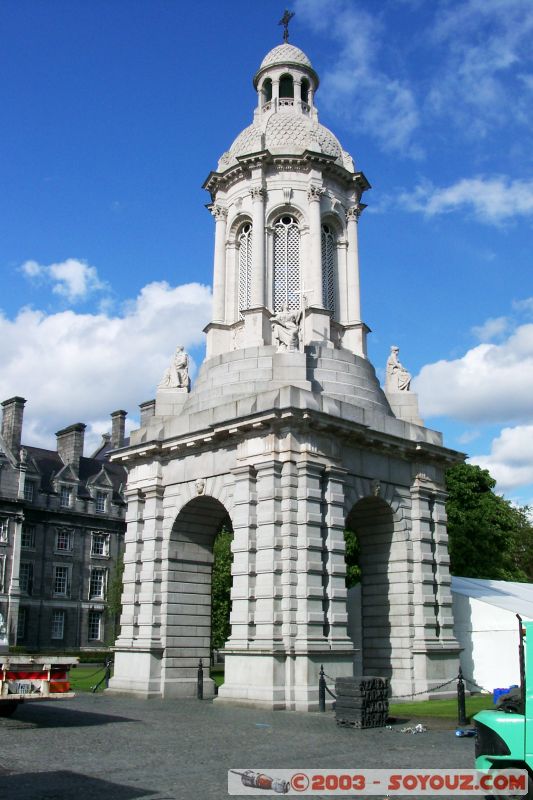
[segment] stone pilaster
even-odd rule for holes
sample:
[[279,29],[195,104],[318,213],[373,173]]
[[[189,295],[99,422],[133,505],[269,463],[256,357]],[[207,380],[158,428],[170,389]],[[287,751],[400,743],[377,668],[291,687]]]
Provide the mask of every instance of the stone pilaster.
[[362,212],[366,206],[362,202],[348,208],[346,213],[348,250],[347,298],[348,306],[348,323],[361,322],[360,290],[359,258],[358,241],[358,230],[357,232],[358,221]]
[[346,607],[347,591],[345,583],[346,571],[344,532],[345,524],[344,510],[345,496],[345,486],[347,471],[337,467],[327,467],[326,472],[326,533],[325,544],[327,555],[327,581],[325,587],[328,601],[327,614],[328,626],[327,635],[332,649],[353,651],[353,645],[347,634],[347,611]]
[[251,305],[254,309],[265,306],[265,215],[264,208],[266,192],[262,186],[255,186],[250,191],[253,203],[252,224],[252,268]]
[[222,205],[215,203],[211,208],[211,212],[216,220],[215,231],[214,266],[213,281],[213,322],[225,322],[225,300],[226,256],[226,235],[227,209]]
[[8,640],[10,645],[16,645],[17,637],[18,616],[20,604],[20,566],[23,517],[23,515],[17,515],[10,518],[13,524],[12,539],[11,562],[11,573],[9,582],[8,593],[7,632]]
[[232,549],[233,555],[231,601],[232,599],[231,624],[231,635],[226,645],[227,650],[246,650],[254,634],[256,566],[256,529],[257,495],[255,470],[250,465],[241,465],[232,471],[234,478],[234,506],[232,515],[233,535]]
[[323,187],[312,184],[308,190],[309,212],[309,237],[310,275],[312,292],[311,299],[311,306],[318,308],[323,308],[323,290],[321,232],[321,213],[320,206],[321,196],[326,192]]
[[282,633],[285,650],[289,650],[292,646],[297,633],[296,613],[297,609],[297,599],[296,595],[298,578],[297,567],[297,560],[298,552],[297,548],[298,530],[297,518],[298,508],[297,492],[298,480],[298,470],[293,461],[288,461],[283,464],[281,483],[281,512],[282,516],[281,531],[282,548],[281,555],[282,572],[281,577],[282,598],[281,603],[282,625]]

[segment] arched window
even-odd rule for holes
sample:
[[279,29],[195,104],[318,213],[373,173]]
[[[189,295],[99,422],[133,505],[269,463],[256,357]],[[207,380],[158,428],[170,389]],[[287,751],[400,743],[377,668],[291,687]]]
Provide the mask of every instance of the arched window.
[[304,78],[301,82],[301,99],[304,103],[308,104],[309,100],[309,91],[310,85],[308,81]]
[[252,227],[250,223],[245,223],[241,229],[238,238],[239,279],[239,312],[249,308],[251,304],[251,286],[252,264]]
[[325,308],[333,313],[335,312],[335,266],[336,246],[335,237],[332,228],[326,224],[322,225],[321,239],[322,261],[322,282],[323,304]]
[[272,81],[269,77],[263,82],[262,89],[263,103],[271,101],[272,97]]
[[279,83],[279,98],[294,98],[294,87],[292,75],[285,74],[281,76]]
[[273,304],[275,312],[281,311],[286,303],[290,310],[300,309],[300,233],[296,219],[289,215],[285,215],[278,219],[274,226],[274,258],[273,281]]

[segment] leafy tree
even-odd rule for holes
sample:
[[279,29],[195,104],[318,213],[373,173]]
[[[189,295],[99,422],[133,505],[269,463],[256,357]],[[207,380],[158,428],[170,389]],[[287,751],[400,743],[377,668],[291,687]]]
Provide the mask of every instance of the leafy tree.
[[345,547],[346,575],[345,583],[347,588],[351,588],[361,581],[361,570],[359,564],[359,541],[355,532],[347,529],[344,532]]
[[120,617],[122,610],[122,605],[121,600],[123,588],[124,558],[123,551],[118,556],[114,572],[109,584],[107,595],[106,615],[108,619],[112,623],[110,627],[110,633],[107,638],[111,640],[107,643],[113,645],[120,632]]
[[529,508],[515,508],[508,500],[494,493],[495,481],[488,471],[472,464],[458,464],[448,470],[446,476],[449,546],[452,574],[460,576],[498,580],[525,581],[533,579],[533,527],[528,518]]
[[213,548],[214,558],[212,573],[212,596],[211,619],[211,647],[215,649],[223,647],[230,634],[230,625],[229,618],[231,607],[230,593],[231,589],[231,567],[232,561],[231,542],[234,534],[223,527],[215,539]]

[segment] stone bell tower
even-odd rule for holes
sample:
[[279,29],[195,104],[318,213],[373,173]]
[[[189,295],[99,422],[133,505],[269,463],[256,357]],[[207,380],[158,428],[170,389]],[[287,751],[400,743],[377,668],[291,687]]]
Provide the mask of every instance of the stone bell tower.
[[[319,665],[331,676],[352,674],[354,659],[366,673],[390,676],[394,694],[427,693],[455,675],[459,647],[453,635],[443,473],[459,456],[443,447],[441,435],[422,426],[408,374],[392,352],[385,395],[365,352],[368,329],[361,318],[357,227],[368,182],[333,133],[319,123],[315,99],[320,80],[304,52],[286,42],[267,53],[253,80],[257,101],[252,124],[239,134],[205,182],[215,223],[213,320],[207,327],[207,355],[191,390],[187,355],[179,348],[152,401],[142,405],[141,427],[114,457],[128,467],[128,510],[122,619],[111,689],[148,696],[194,696],[199,658],[209,665],[212,547],[221,525],[233,531],[231,634],[225,646],[225,681],[218,700],[297,710],[317,709]],[[357,532],[362,576],[357,632],[353,642],[347,635],[344,528]]]

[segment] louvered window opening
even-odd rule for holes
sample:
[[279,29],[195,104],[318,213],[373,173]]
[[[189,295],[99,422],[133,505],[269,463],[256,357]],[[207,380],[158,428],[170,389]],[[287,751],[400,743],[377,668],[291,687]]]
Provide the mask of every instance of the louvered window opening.
[[239,244],[239,312],[251,307],[251,288],[252,266],[252,226],[245,223],[238,238]]
[[286,303],[289,310],[298,310],[300,306],[300,233],[296,220],[291,216],[284,216],[275,223],[274,232],[273,304],[275,312],[281,311]]
[[331,228],[327,225],[322,225],[321,239],[322,259],[322,286],[323,302],[324,308],[334,313],[335,309],[335,238]]

